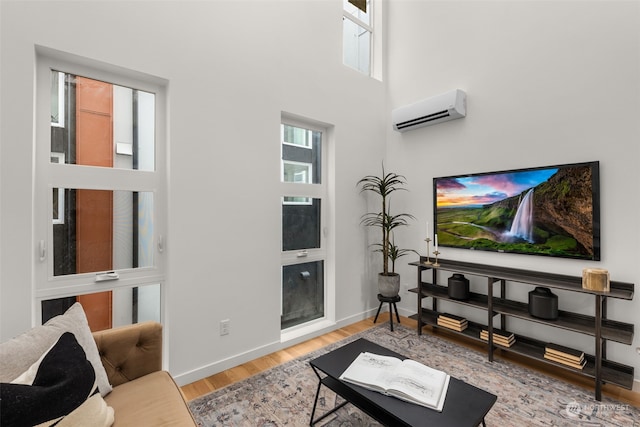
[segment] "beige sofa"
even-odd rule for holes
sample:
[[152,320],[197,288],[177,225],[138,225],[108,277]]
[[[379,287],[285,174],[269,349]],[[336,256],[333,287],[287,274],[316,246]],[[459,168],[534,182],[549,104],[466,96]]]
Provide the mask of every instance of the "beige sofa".
[[113,426],[197,426],[191,414],[180,390],[168,372],[162,370],[162,325],[156,322],[145,322],[93,333],[101,360],[113,390],[103,398],[108,405],[114,409],[115,421]]
[[86,425],[96,427],[151,426],[197,426],[180,390],[168,372],[162,370],[162,324],[155,322],[145,322],[92,333],[81,305],[76,303],[64,313],[0,344],[0,425],[4,427],[24,425],[55,425],[61,427],[74,427]]

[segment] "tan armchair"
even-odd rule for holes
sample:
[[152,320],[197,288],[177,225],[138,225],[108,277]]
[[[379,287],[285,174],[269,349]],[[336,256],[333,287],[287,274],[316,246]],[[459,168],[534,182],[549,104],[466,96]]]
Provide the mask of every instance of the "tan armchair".
[[168,372],[162,370],[162,325],[156,322],[145,322],[93,333],[103,365],[113,389],[105,398],[108,405],[114,408],[116,427],[131,426],[183,426],[196,425],[180,390]]

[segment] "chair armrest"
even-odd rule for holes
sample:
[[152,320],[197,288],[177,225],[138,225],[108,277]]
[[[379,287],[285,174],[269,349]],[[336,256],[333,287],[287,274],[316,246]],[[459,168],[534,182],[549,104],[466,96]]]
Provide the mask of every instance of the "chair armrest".
[[162,369],[162,324],[150,321],[141,323],[119,327],[93,333],[101,359],[110,383],[114,387],[148,374]]

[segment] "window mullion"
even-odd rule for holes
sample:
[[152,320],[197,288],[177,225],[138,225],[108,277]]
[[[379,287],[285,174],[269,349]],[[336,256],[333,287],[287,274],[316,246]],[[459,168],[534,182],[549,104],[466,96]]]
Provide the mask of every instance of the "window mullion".
[[286,196],[309,197],[322,199],[324,195],[324,189],[322,184],[310,184],[288,183],[282,183],[282,195]]
[[99,167],[51,163],[46,166],[50,184],[54,187],[69,188],[95,189],[114,190],[145,191],[152,191],[160,187],[160,175],[156,172],[103,168]]
[[[326,250],[319,248],[314,249],[291,251],[287,251],[282,253],[282,265],[291,265],[308,262],[319,261],[326,259]],[[303,256],[299,256],[298,254],[305,251],[308,253]]]
[[164,281],[164,275],[154,268],[148,268],[141,271],[126,271],[116,270],[120,277],[118,280],[102,282],[101,283],[95,282],[96,273],[88,273],[75,275],[71,277],[60,276],[50,279],[47,283],[47,287],[41,287],[35,290],[35,298],[43,298],[58,297],[99,292],[110,290],[121,287],[127,287],[159,282]]

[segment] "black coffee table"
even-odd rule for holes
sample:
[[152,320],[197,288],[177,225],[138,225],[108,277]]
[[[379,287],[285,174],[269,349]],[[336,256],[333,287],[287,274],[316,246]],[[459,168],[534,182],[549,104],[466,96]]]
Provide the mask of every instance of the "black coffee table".
[[[421,426],[456,427],[485,425],[484,418],[497,399],[496,395],[487,392],[455,378],[451,377],[442,413],[437,411],[376,392],[340,380],[339,377],[357,356],[363,351],[406,359],[404,356],[367,340],[362,338],[310,361],[311,366],[318,377],[319,381],[310,422],[311,427],[349,402],[384,425],[389,426]],[[320,389],[323,384],[346,400],[344,402],[318,418],[314,420]]]

